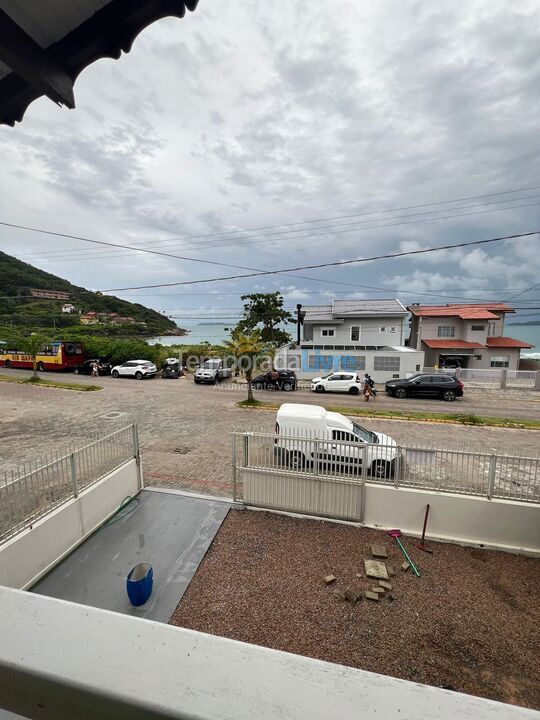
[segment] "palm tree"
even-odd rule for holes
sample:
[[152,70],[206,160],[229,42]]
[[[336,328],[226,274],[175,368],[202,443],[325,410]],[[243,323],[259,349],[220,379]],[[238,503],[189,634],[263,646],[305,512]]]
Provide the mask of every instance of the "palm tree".
[[248,387],[248,402],[254,402],[253,394],[251,382],[253,372],[257,359],[265,349],[265,345],[261,339],[261,331],[257,329],[248,334],[244,334],[235,329],[231,334],[231,340],[225,341],[224,346],[236,359],[241,361],[241,365],[245,363],[245,375]]

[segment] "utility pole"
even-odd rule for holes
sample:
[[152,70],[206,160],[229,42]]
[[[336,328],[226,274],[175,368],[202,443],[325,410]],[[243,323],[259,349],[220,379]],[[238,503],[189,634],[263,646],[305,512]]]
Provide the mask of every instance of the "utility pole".
[[296,305],[297,313],[297,342],[298,346],[300,346],[301,340],[301,314],[302,304],[298,304]]

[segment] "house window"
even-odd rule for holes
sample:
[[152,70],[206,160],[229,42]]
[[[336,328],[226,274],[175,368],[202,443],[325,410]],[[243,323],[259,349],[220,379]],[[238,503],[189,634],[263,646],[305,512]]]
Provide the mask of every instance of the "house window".
[[335,335],[335,329],[333,328],[321,328],[321,336],[324,337],[334,337]]
[[398,326],[389,326],[389,333],[394,334],[396,334],[398,331]]
[[379,328],[379,332],[382,333],[386,333],[387,331],[387,326],[380,326]]
[[366,364],[366,360],[365,356],[340,356],[340,369],[343,370],[352,372],[353,371],[360,371],[365,370]]
[[308,355],[308,369],[319,370],[331,370],[333,366],[333,355]]
[[438,337],[454,337],[455,335],[455,326],[438,326]]
[[490,366],[493,368],[509,368],[509,356],[491,356]]
[[496,328],[496,324],[493,320],[493,322],[488,322],[488,335],[490,336],[494,336],[495,334]]
[[471,325],[471,330],[474,331],[484,331],[485,329],[485,325]]
[[374,356],[374,371],[399,372],[400,368],[400,357],[388,356]]
[[360,338],[360,326],[356,325],[352,325],[354,326],[351,326],[351,342],[359,342]]

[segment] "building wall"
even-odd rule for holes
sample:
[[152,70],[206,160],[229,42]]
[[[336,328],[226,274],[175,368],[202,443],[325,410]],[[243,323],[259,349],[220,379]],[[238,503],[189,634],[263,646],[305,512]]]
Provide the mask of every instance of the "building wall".
[[[403,316],[388,316],[386,317],[364,317],[344,320],[343,323],[337,324],[331,321],[327,323],[304,323],[304,340],[312,340],[318,344],[339,344],[348,345],[352,344],[371,345],[402,345],[404,340],[404,332],[403,328],[404,320]],[[360,326],[360,336],[358,341],[351,341],[351,326]],[[320,334],[323,328],[334,328],[335,334],[333,338],[324,337]],[[395,327],[396,332],[390,333],[390,327]],[[384,326],[385,330],[381,331]]]
[[[335,371],[343,370],[355,371],[363,374],[367,372],[373,377],[376,382],[381,383],[398,376],[403,377],[408,373],[414,373],[422,370],[424,365],[424,352],[408,350],[402,351],[395,350],[381,351],[349,351],[337,350],[293,349],[284,347],[277,350],[275,358],[275,365],[277,369],[289,369],[294,370],[300,379],[309,379]],[[318,367],[310,368],[310,358],[321,358],[317,361]],[[342,367],[343,358],[347,358],[347,367]]]
[[454,338],[464,339],[462,335],[463,331],[463,322],[458,318],[452,318],[438,317],[434,318],[428,317],[422,317],[420,325],[420,333],[421,339],[435,339],[439,337],[444,337],[448,338],[451,336],[438,336],[438,328],[441,326],[450,327],[454,327]]
[[491,369],[491,357],[508,357],[509,361],[508,370],[517,370],[518,368],[520,353],[520,349],[510,348],[488,348],[490,349],[479,350],[478,355],[482,354],[482,360],[474,360],[471,367],[478,369]]

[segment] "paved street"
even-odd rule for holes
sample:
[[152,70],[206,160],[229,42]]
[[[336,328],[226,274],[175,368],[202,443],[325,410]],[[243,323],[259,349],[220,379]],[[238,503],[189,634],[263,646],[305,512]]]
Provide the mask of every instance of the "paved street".
[[[220,387],[195,385],[191,378],[167,381],[158,378],[139,382],[131,379],[100,378],[96,381],[86,377],[60,376],[61,380],[103,385],[103,391],[86,393],[0,382],[0,470],[47,453],[53,453],[71,443],[82,444],[96,431],[133,418],[139,425],[146,484],[172,486],[210,494],[231,495],[231,430],[273,429],[275,420],[274,412],[236,408],[235,403],[245,397],[245,387]],[[537,453],[540,442],[540,433],[536,431],[435,424],[391,420],[367,419],[361,422],[368,428],[387,433],[402,443],[423,440],[479,445]],[[452,403],[436,401],[395,400],[380,393],[375,401],[377,407],[422,410],[437,412],[456,412],[528,418],[540,418],[540,393],[519,390],[502,392],[470,390],[465,398]],[[307,402],[326,405],[364,406],[364,400],[343,395],[317,395],[303,391],[292,393],[271,393],[260,391],[258,397],[278,402]],[[2,375],[27,376],[26,371],[2,369]]]

